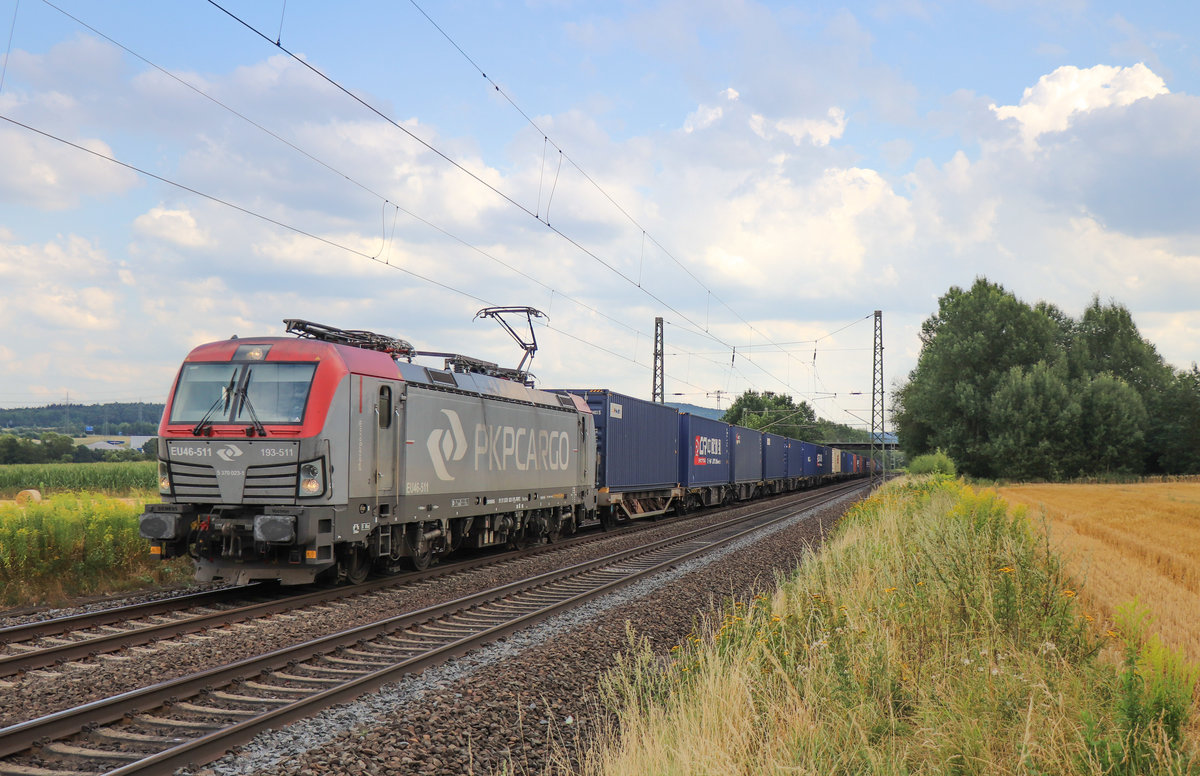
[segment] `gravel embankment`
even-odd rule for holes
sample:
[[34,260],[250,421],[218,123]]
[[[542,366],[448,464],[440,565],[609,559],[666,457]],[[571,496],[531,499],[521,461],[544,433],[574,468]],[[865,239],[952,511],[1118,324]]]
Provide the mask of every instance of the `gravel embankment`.
[[693,560],[649,581],[623,589],[482,650],[286,728],[263,735],[239,751],[196,771],[197,776],[360,774],[440,774],[541,773],[556,750],[572,759],[578,746],[596,732],[602,721],[593,693],[599,674],[613,666],[616,654],[629,647],[629,626],[661,654],[692,632],[700,614],[727,596],[747,597],[772,586],[776,572],[793,570],[805,546],[818,544],[852,499],[846,498],[836,506],[810,511],[758,542],[745,541],[719,558]]
[[100,657],[0,680],[0,727],[162,681],[228,663],[251,654],[259,654],[350,627],[409,612],[496,585],[531,576],[639,544],[673,533],[725,519],[728,515],[709,514],[684,521],[668,521],[645,532],[611,538],[602,542],[522,559],[492,567],[417,584],[407,585],[309,609],[237,624]]

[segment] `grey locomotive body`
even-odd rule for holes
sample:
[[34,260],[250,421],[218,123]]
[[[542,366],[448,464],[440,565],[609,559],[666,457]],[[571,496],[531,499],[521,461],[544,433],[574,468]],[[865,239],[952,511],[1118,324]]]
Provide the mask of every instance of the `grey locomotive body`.
[[139,529],[162,558],[189,553],[196,561],[199,580],[310,582],[323,575],[359,582],[372,568],[426,567],[433,559],[457,549],[519,544],[567,534],[595,513],[595,429],[592,415],[582,398],[534,390],[521,382],[452,368],[436,369],[409,362],[411,347],[399,340],[311,325],[318,337],[238,339],[196,347],[184,362],[160,425],[160,487],[163,503],[148,505]]

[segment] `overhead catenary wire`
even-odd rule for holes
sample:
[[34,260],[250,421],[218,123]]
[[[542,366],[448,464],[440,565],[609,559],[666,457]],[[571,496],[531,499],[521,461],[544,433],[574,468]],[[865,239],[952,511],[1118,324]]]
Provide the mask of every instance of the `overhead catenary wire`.
[[[752,331],[766,339],[766,347],[771,347],[786,355],[791,355],[783,346],[774,342],[715,293],[681,261],[645,229],[620,203],[549,136],[493,78],[489,77],[480,65],[455,41],[453,37],[426,12],[416,0],[409,0],[413,6],[493,88],[498,93],[543,137],[543,171],[545,149],[547,144],[558,150],[560,157],[559,168],[564,158],[570,164],[642,234],[643,249],[638,278],[634,285],[674,313],[680,313],[642,286],[642,265],[644,261],[644,246],[647,238],[705,291],[710,303],[713,298]],[[769,378],[779,383],[792,393],[801,393],[790,384],[790,379],[781,378],[750,359],[751,364]],[[736,347],[725,342],[711,333],[706,309],[706,322],[702,331],[729,349],[736,355]],[[602,260],[604,265],[633,284],[632,280]],[[698,329],[698,324],[686,316],[682,317]],[[548,203],[545,223],[549,227],[549,207]],[[833,332],[824,336],[831,336],[838,332]],[[559,176],[556,171],[555,185]],[[868,314],[863,320],[872,317]],[[734,371],[731,366],[730,377]],[[594,258],[600,258],[588,252]]]
[[[542,135],[545,141],[559,151],[560,161],[564,159],[632,224],[664,254],[705,291],[751,330],[761,335],[770,343],[770,339],[708,287],[698,276],[652,235],[600,184],[554,141],[550,139],[548,135],[493,78],[489,77],[484,70],[415,0],[409,0],[413,6],[463,57],[525,120],[532,127]],[[639,276],[638,287],[642,288]]]
[[[382,231],[384,233],[381,239],[380,250],[373,256],[369,255],[362,251],[350,247],[308,231],[290,225],[277,219],[272,219],[261,214],[244,208],[183,185],[174,182],[140,169],[131,166],[115,159],[109,159],[111,161],[163,181],[179,187],[192,193],[239,210],[272,223],[283,228],[288,229],[299,234],[324,242],[334,247],[349,251],[357,255],[391,266],[390,262],[391,250],[391,240],[394,236],[395,232],[395,215],[402,211],[411,217],[419,221],[466,246],[515,273],[520,275],[530,281],[538,284],[550,292],[552,299],[555,294],[560,295],[592,312],[605,318],[613,323],[639,335],[644,333],[613,317],[599,310],[572,298],[568,295],[551,287],[534,277],[507,263],[460,238],[447,230],[439,228],[427,220],[422,218],[392,202],[388,198],[382,194],[373,190],[351,176],[340,171],[325,162],[263,126],[257,123],[233,109],[200,90],[159,67],[131,51],[126,47],[109,37],[89,26],[58,8],[51,3],[47,2],[49,6],[55,8],[84,26],[92,30],[106,39],[137,57],[151,66],[156,68],[161,72],[176,80],[227,110],[242,118],[254,126],[265,132],[277,140],[287,145],[316,163],[321,165],[329,170],[362,189],[366,192],[381,199],[385,202],[384,209],[390,206],[396,208],[393,215],[393,220],[391,232],[391,236],[387,235],[386,222]],[[283,15],[281,12],[280,25],[280,33],[276,41],[271,45],[276,45],[290,57],[352,98],[389,122],[407,134],[415,139],[428,149],[455,166],[495,192],[512,204],[516,206],[526,213],[534,215],[537,220],[541,221],[536,211],[531,214],[527,207],[522,206],[514,199],[508,196],[497,188],[487,183],[432,145],[426,142],[396,122],[386,117],[382,112],[375,109],[366,102],[356,96],[349,90],[340,85],[314,67],[283,47],[279,42],[283,23]],[[549,207],[549,202],[547,202],[547,212],[545,224],[550,230],[587,255],[600,263],[631,284],[640,288],[642,287],[640,270],[638,279],[633,279],[604,259],[594,251],[588,249],[576,240],[566,234],[557,227],[550,226],[548,213]],[[703,336],[707,335],[709,339],[724,345],[727,343],[720,337],[712,334],[707,323],[703,327],[689,317],[669,304],[663,299],[649,290],[643,289],[652,300],[668,309],[673,313],[679,316],[682,321],[686,321],[689,326],[685,326],[679,322],[674,324],[688,330],[698,335]],[[578,170],[594,186],[605,195],[616,208],[633,223],[638,224],[612,197],[607,194],[599,184],[563,152],[555,145],[556,150],[560,150],[559,166],[561,169],[562,159],[566,158],[568,162]],[[715,297],[717,302],[731,311],[754,331],[758,333],[758,329],[744,319],[718,296],[709,289],[684,265],[671,255],[672,260],[674,261],[698,283],[704,288],[710,300]],[[396,267],[421,280],[432,284],[458,293],[462,293],[471,298],[477,300],[481,299],[476,295],[467,293],[446,284],[421,275],[417,273],[402,267]],[[750,363],[758,370],[762,372],[773,380],[777,380],[783,385],[794,392],[801,393],[790,386],[789,381],[781,378],[777,375],[772,374],[761,365],[751,360]],[[269,42],[269,38],[245,23],[215,2],[210,1],[210,4],[222,11],[257,34],[265,40]],[[667,255],[670,255],[658,240],[644,230],[641,230],[643,245],[647,239],[649,240]],[[744,346],[740,346],[745,351],[770,347],[774,347],[782,352],[782,348],[778,347],[778,343],[771,343],[768,338],[768,344],[753,345],[748,347]],[[524,116],[524,112],[497,86],[496,89]],[[754,383],[742,372],[738,369],[736,374],[748,383]],[[626,356],[619,356],[633,363],[638,363],[636,358],[630,358]],[[544,142],[549,145],[554,143],[548,137],[544,137]],[[615,355],[619,355],[605,348],[600,349]],[[21,125],[34,131],[40,131],[26,125]],[[380,259],[386,249],[387,253],[387,257]],[[89,150],[80,146],[74,146],[79,149],[87,151]],[[283,6],[283,11],[286,12],[286,1]],[[582,342],[588,342],[581,338],[575,338]],[[559,330],[555,327],[547,327],[553,330]],[[734,350],[734,346],[729,346],[731,351]],[[678,378],[672,376],[672,379],[678,381]],[[14,27],[15,25],[15,12],[14,14]],[[11,45],[11,32],[10,34],[10,47]],[[710,359],[705,359],[701,356],[702,359],[707,361]],[[734,373],[731,369],[730,376]],[[643,249],[643,260],[644,258],[644,247]]]
[[90,24],[47,0],[41,0],[47,5],[91,32],[101,37],[187,89],[204,98],[327,170],[395,209],[397,213],[402,213],[520,276],[550,291],[593,313],[603,317],[616,325],[634,332],[639,331],[624,322],[548,285],[544,282],[456,235],[394,202],[386,195],[373,189],[351,175],[333,166],[195,85],[166,69]]
[[[383,202],[385,209],[389,206],[471,250],[557,295],[636,334],[643,333],[624,322],[548,285],[531,275],[392,201],[347,173],[336,168],[265,126],[185,80],[48,0],[42,0],[44,4],[121,49],[176,82],[213,103],[274,139]],[[479,297],[390,262],[390,257],[380,261],[385,245],[389,245],[386,235],[381,242],[380,250],[371,255],[234,204],[111,157],[100,154],[49,133],[6,117],[0,117],[29,130],[87,152],[134,171],[215,202],[267,221],[275,225],[402,271],[416,278],[485,304],[493,304]],[[557,327],[546,325],[549,329],[635,364],[636,360],[572,335]],[[672,380],[691,385],[672,374]]]
[[6,50],[3,67],[0,71],[0,92],[2,92],[6,77],[9,60],[11,56],[12,42],[15,31],[15,27],[20,4],[20,0],[16,0],[14,4],[14,9]]
[[[707,326],[701,329],[695,321],[654,293],[591,250],[550,223],[549,212],[564,158],[631,223],[644,232],[644,228],[602,187],[533,121],[520,107],[414,0],[409,1],[514,108],[533,127],[559,152],[558,168],[547,204],[545,219],[521,204],[394,120],[317,68],[267,36],[214,0],[207,1],[262,39],[275,46],[318,76],[403,132],[525,213],[532,216],[570,244],[644,293],[663,307],[687,321],[715,341],[733,350],[733,346],[711,332]],[[706,291],[754,332],[763,334],[709,288],[658,241],[650,234],[645,235]],[[760,365],[750,361],[759,371],[792,392],[799,393],[789,382],[770,372]]]
[[[486,306],[495,306],[496,302],[426,276],[404,267],[388,263],[357,249],[299,228],[274,218],[207,193],[78,144],[0,113],[1,120],[36,134],[150,178],[281,228],[401,272]],[[539,322],[544,327],[585,345],[636,364],[635,360],[547,323]],[[672,375],[673,380],[698,387]]]
[[[269,37],[247,22],[213,0],[207,0],[209,4],[216,8],[269,44],[276,47],[292,59],[376,115],[505,200],[526,214],[532,216],[547,228],[633,286],[637,287],[666,309],[696,325],[688,316],[655,294],[642,287],[633,279],[592,250],[587,248],[549,222],[548,213],[553,197],[553,187],[547,205],[547,217],[543,220],[537,213],[486,181],[442,151],[414,133],[304,59],[278,43],[271,41]],[[604,191],[605,196],[628,217],[627,213]],[[713,340],[723,345],[728,345],[720,337],[712,336]],[[561,157],[570,160],[563,151],[554,144]],[[583,170],[572,163],[586,177],[595,185]]]

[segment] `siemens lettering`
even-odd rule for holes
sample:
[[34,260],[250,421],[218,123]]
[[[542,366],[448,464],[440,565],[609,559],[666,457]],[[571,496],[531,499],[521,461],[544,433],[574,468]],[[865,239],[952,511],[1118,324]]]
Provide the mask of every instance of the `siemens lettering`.
[[477,471],[482,469],[481,461],[486,457],[486,468],[490,471],[507,471],[510,460],[517,470],[565,471],[569,467],[571,447],[567,432],[542,430],[520,427],[487,425],[480,423],[475,427],[475,467]]

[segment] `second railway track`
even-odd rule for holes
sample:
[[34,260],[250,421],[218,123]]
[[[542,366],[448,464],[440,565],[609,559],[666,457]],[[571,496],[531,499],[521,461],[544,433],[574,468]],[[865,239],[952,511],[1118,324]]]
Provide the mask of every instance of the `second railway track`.
[[567,608],[702,553],[831,497],[829,490],[806,497],[813,502],[770,507],[736,519],[564,569],[245,660],[5,728],[0,730],[0,774],[27,776],[108,773],[118,774],[159,772],[205,760],[249,739],[258,731],[313,714],[317,709],[353,698],[409,672],[415,672],[496,639]]

